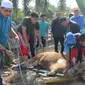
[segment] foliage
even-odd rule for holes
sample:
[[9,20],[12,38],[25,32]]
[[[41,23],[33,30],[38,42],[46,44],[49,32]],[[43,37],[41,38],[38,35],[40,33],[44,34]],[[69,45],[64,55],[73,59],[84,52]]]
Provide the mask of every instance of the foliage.
[[26,16],[27,9],[28,11],[29,3],[33,0],[23,0],[23,7],[24,13]]
[[40,14],[40,12],[45,13],[46,13],[48,4],[48,0],[35,0],[36,7],[36,11]]
[[58,5],[58,10],[62,12],[66,11],[66,0],[59,0]]
[[0,4],[1,6],[1,1],[3,0],[0,0]]
[[20,21],[24,18],[24,14],[22,10],[18,8],[17,10],[17,17],[15,12],[13,12],[13,20],[14,21],[18,24],[19,24],[19,20]]

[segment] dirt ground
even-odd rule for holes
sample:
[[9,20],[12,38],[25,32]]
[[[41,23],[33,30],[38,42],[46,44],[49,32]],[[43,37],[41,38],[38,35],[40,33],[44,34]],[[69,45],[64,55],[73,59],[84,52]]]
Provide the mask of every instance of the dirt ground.
[[[75,81],[63,82],[56,84],[47,84],[50,85],[85,85],[85,82],[80,78],[78,77],[73,80]],[[45,49],[45,53],[47,51],[52,51],[50,52],[54,51],[54,47],[55,46],[51,45],[49,46]],[[60,50],[60,47],[59,48]]]
[[[85,82],[80,79],[81,78],[78,78],[74,79],[74,81],[64,82],[56,83],[50,84],[46,84],[49,85],[85,85]],[[48,46],[44,51],[45,52],[49,52],[50,50],[50,52],[54,51],[54,46],[49,44],[53,43],[54,42],[49,43],[51,42],[48,42]],[[38,53],[43,52],[42,48],[41,50],[40,48],[38,51]],[[10,84],[13,85],[24,85],[22,84]],[[29,85],[34,85],[32,84],[26,84]],[[42,85],[44,85],[43,83]],[[60,47],[59,48],[60,50]],[[28,74],[28,76],[29,76],[29,75]],[[7,85],[7,84],[6,83],[6,85]],[[40,85],[41,85],[41,84],[40,83]]]

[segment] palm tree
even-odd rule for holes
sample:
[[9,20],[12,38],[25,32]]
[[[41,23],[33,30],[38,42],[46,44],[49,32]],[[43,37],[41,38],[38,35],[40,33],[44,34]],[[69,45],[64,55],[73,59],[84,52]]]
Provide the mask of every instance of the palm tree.
[[66,10],[66,0],[59,0],[58,5],[60,11],[63,12]]
[[48,0],[37,0],[35,1],[36,5],[36,10],[40,15],[40,12],[45,13],[46,13],[47,8]]
[[15,16],[17,20],[17,16],[18,8],[18,4],[19,0],[11,0],[13,3],[13,18]]
[[26,16],[27,9],[28,11],[29,3],[33,0],[23,0],[23,5],[24,13]]
[[46,12],[48,4],[48,0],[44,0],[44,12],[46,15]]
[[36,5],[36,10],[40,15],[40,1],[42,0],[37,0],[35,1]]
[[1,1],[3,0],[0,0],[0,4],[1,6]]

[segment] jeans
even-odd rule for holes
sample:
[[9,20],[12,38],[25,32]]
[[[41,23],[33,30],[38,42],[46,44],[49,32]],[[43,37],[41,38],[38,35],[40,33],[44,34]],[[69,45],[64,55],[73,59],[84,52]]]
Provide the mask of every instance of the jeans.
[[46,47],[46,37],[41,37],[41,40],[43,47]]
[[1,50],[0,53],[0,85],[3,85],[1,76],[3,71],[4,65],[3,61],[4,63],[3,54]]
[[32,32],[29,34],[30,42],[29,40],[31,54],[33,58],[35,55],[35,43],[34,32]]
[[54,38],[55,51],[56,52],[58,52],[58,42],[60,42],[61,46],[61,53],[63,53],[64,49],[64,37],[59,37],[57,38],[58,37]]

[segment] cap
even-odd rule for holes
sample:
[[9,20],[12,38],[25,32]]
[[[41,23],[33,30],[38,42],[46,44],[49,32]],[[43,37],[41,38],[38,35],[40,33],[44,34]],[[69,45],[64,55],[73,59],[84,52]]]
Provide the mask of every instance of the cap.
[[60,19],[60,23],[65,22],[63,21],[68,21],[66,17],[61,17]]
[[13,3],[11,1],[7,0],[3,0],[1,3],[1,7],[8,8],[13,8]]
[[66,35],[66,38],[67,44],[75,44],[76,40],[76,39],[74,35],[72,32],[68,32]]

